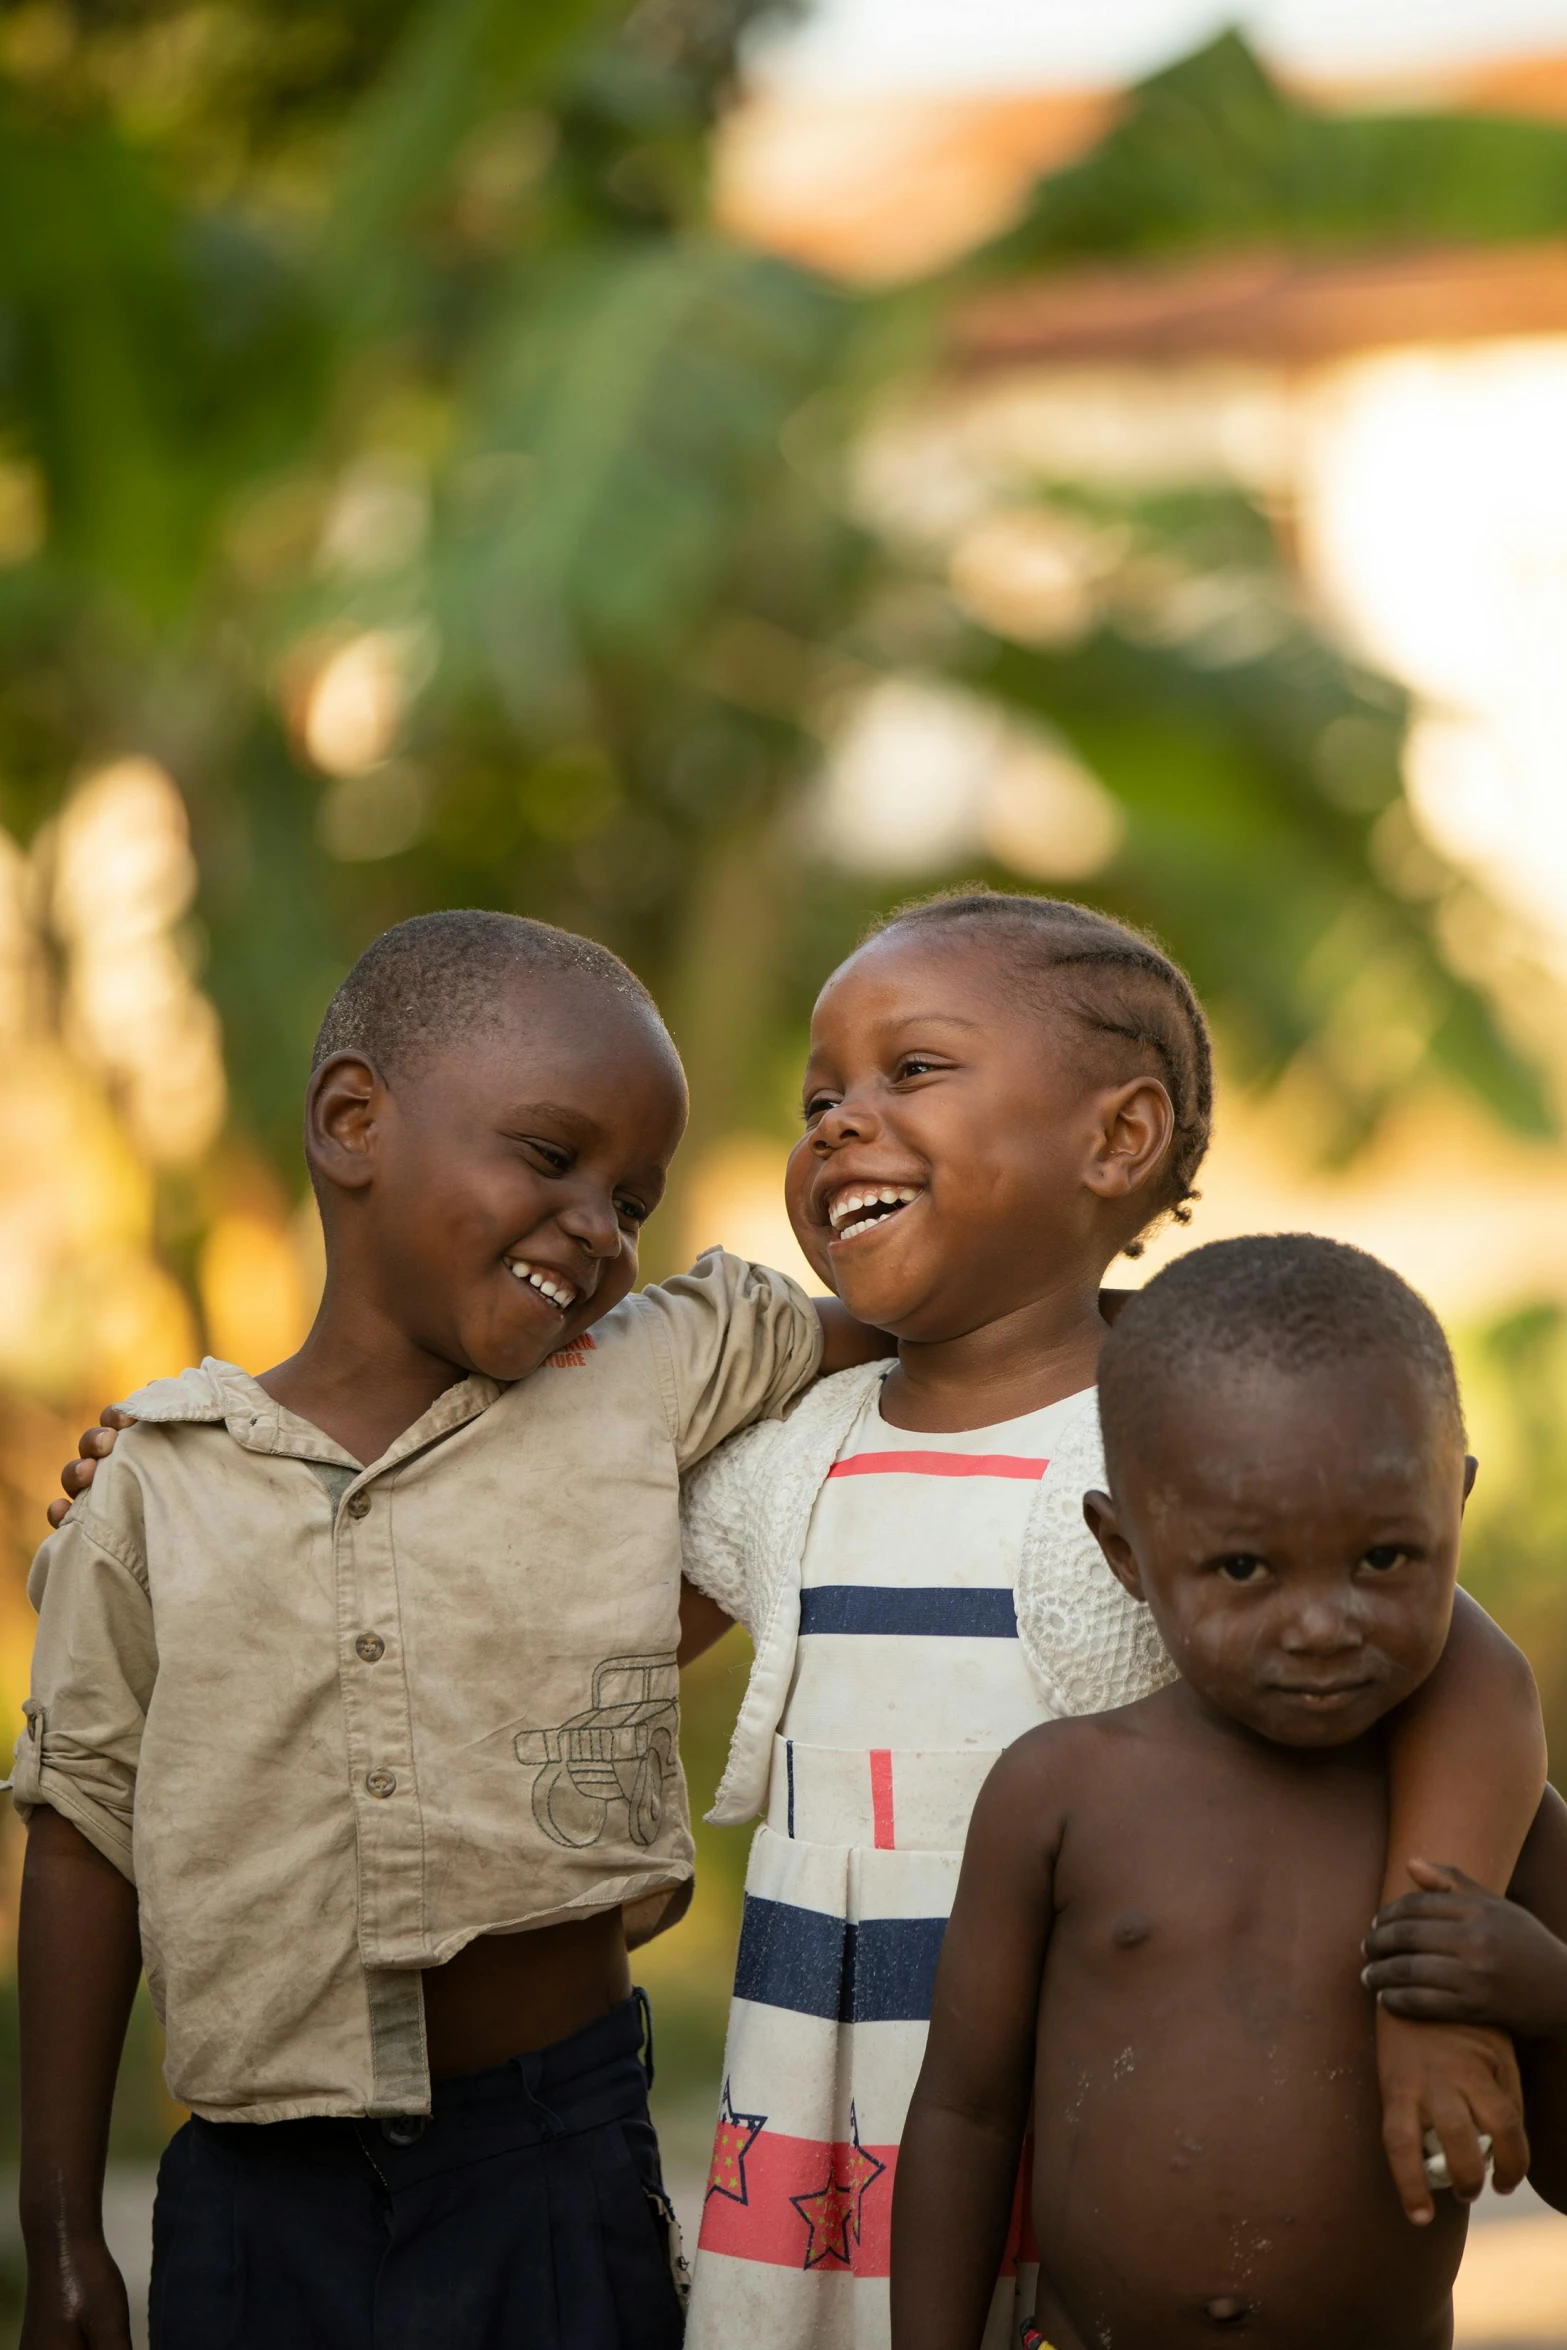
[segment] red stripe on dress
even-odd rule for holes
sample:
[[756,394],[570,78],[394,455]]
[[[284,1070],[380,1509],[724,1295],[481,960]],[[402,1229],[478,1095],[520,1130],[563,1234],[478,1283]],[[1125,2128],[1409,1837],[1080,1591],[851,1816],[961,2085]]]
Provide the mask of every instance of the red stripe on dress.
[[[784,2267],[865,2278],[886,2278],[890,2272],[890,2224],[898,2146],[816,2141],[773,2133],[764,2121],[745,2147],[738,2187],[709,2184],[698,2238],[702,2252]],[[1032,2137],[1025,2145],[1000,2275],[1012,2276],[1020,2264],[1039,2260],[1031,2213]],[[733,2167],[721,2175],[733,2180]]]
[[1006,1455],[968,1455],[926,1451],[865,1452],[834,1463],[827,1473],[830,1478],[864,1475],[904,1474],[940,1477],[991,1477],[1038,1481],[1048,1468],[1048,1459]]
[[891,1750],[869,1750],[869,1761],[873,1816],[874,1848],[884,1850],[895,1849],[895,1831],[892,1762]]

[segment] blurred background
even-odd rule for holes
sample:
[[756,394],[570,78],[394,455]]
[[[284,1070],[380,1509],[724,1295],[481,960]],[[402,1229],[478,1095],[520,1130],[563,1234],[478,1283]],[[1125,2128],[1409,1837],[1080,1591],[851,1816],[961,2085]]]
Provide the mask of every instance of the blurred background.
[[[1193,1238],[1305,1225],[1371,1246],[1427,1291],[1456,1334],[1481,1470],[1465,1578],[1528,1650],[1567,1751],[1567,590],[1567,0],[1255,0],[818,0],[10,0],[0,8],[0,1695],[17,1719],[32,1635],[23,1578],[58,1466],[102,1401],[208,1351],[261,1370],[298,1342],[320,1277],[295,1128],[313,1028],[343,967],[388,922],[444,904],[511,907],[588,931],[627,955],[664,1004],[692,1074],[694,1126],[647,1252],[655,1274],[715,1241],[797,1268],[778,1198],[812,993],[872,914],[912,893],[969,876],[1079,896],[1153,928],[1191,970],[1216,1022],[1224,1084]],[[661,2013],[661,2113],[690,2217],[699,2204],[747,1837],[705,1831],[695,1912],[644,1964]],[[1567,2223],[1516,2212],[1478,2225],[1462,2285],[1463,2344],[1567,2343]],[[151,2018],[138,2014],[116,2122],[111,2222],[143,2270],[149,2166],[170,2126]],[[695,1795],[709,1796],[746,1666],[736,1634],[693,1676],[687,1734]],[[0,2029],[0,2163],[15,2159],[14,2025]],[[21,1840],[7,1816],[0,1866],[8,1947]],[[19,2307],[16,2243],[0,2235],[0,2297]]]

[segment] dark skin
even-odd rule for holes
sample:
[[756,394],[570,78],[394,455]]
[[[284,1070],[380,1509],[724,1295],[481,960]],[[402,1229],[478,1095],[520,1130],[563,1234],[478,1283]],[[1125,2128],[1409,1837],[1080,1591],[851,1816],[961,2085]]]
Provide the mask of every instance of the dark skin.
[[[1106,1086],[1085,1073],[1081,1033],[1021,998],[1012,971],[986,952],[934,935],[893,932],[873,941],[831,978],[817,1005],[805,1089],[806,1126],[787,1177],[791,1220],[805,1255],[843,1304],[817,1301],[827,1327],[829,1369],[886,1350],[885,1328],[900,1355],[881,1406],[895,1425],[936,1430],[986,1425],[1050,1403],[1092,1383],[1107,1319],[1120,1293],[1100,1289],[1104,1271],[1153,1212],[1174,1118],[1158,1078],[1135,1075]],[[1538,1704],[1527,1666],[1478,1609],[1462,1601],[1443,1661],[1394,1732],[1393,1807],[1385,1898],[1407,1890],[1407,1856],[1440,1849],[1485,1883],[1506,1884],[1545,1777]],[[1455,2176],[1472,2176],[1480,2160],[1473,2116],[1499,2055],[1478,2031],[1432,2030],[1386,2012],[1379,2018],[1388,2149],[1411,2217],[1433,2210],[1420,2155],[1424,2126],[1440,2120]],[[831,1217],[843,1194],[860,1187],[916,1193],[873,1231],[841,1238]],[[729,1629],[724,1611],[689,1587],[682,1595],[682,1663]],[[74,1498],[114,1434],[100,1427],[61,1480]]]
[[[520,1381],[621,1301],[637,1282],[637,1233],[657,1203],[687,1116],[684,1076],[667,1036],[644,1009],[588,979],[554,973],[517,983],[500,1022],[387,1076],[363,1056],[341,1053],[315,1073],[306,1102],[306,1150],[326,1233],[327,1275],[320,1311],[302,1348],[259,1381],[280,1405],[324,1431],[359,1463],[371,1464],[454,1383],[474,1373]],[[20,1975],[23,2058],[22,2212],[30,2264],[23,2350],[129,2350],[124,2290],[101,2237],[101,2193],[108,2120],[127,2015],[140,1969],[135,1891],[67,1819],[40,1809],[31,1825],[22,1904]],[[423,1979],[429,2062],[434,2079],[476,2070],[569,2036],[630,1994],[623,1916],[615,1909],[534,1932],[479,1939]],[[885,1348],[827,1299],[824,1368],[838,1369]]]
[[1456,1869],[1417,1863],[1418,1891],[1383,1909],[1366,1941],[1362,1980],[1384,2006],[1416,2019],[1498,2026],[1516,2037],[1531,2129],[1530,2184],[1558,2210],[1567,2212],[1567,1804],[1548,1786],[1505,1899]]
[[[1463,1503],[1471,1474],[1451,1412],[1411,1368],[1382,1358],[1309,1378],[1248,1368],[1190,1397],[1168,1394],[1122,1449],[1114,1496],[1090,1495],[1085,1508],[1113,1572],[1152,1610],[1182,1679],[1138,1706],[1029,1733],[998,1764],[976,1811],[937,1983],[929,2049],[900,2154],[894,2215],[892,2305],[894,2350],[961,2350],[980,2341],[996,2280],[1029,2111],[1035,2135],[1032,2210],[1042,2258],[1035,2318],[1054,2350],[1180,2350],[1232,2331],[1268,2350],[1448,2350],[1464,2205],[1445,2193],[1429,2227],[1409,2229],[1381,2152],[1374,2007],[1359,1979],[1357,1932],[1386,1866],[1388,1777],[1383,1726],[1435,1670],[1449,1637]],[[1499,2182],[1515,2182],[1528,2161],[1512,2082],[1498,2069],[1478,2116],[1495,2137]]]
[[[1103,1272],[1152,1215],[1174,1124],[1169,1097],[1156,1075],[1096,1082],[1079,1027],[1051,1016],[1006,963],[953,932],[891,930],[874,939],[833,976],[817,1001],[804,1088],[805,1132],[790,1161],[786,1191],[794,1233],[811,1265],[857,1318],[895,1336],[899,1359],[883,1390],[882,1413],[894,1426],[935,1431],[984,1426],[1047,1405],[1092,1383],[1105,1330]],[[1527,1662],[1468,1597],[1461,1594],[1445,1656],[1391,1728],[1392,1790],[1384,1900],[1409,1890],[1411,1860],[1441,1850],[1483,1883],[1505,1887],[1538,1802],[1546,1767],[1538,1698]],[[1507,2053],[1494,2035],[1450,2026],[1435,2030],[1383,2009],[1377,2023],[1387,2153],[1409,2218],[1424,2225],[1435,2213],[1421,2158],[1425,2128],[1439,2128],[1455,2178],[1479,2178],[1477,2119]],[[872,1189],[915,1195],[856,1234],[841,1202]]]

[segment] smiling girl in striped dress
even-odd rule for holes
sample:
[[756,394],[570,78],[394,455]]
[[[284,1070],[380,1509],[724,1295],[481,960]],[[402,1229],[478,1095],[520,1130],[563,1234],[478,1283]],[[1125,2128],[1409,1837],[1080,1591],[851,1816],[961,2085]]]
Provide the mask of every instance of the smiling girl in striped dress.
[[[1076,904],[979,893],[930,901],[895,918],[833,976],[819,998],[787,1198],[806,1257],[859,1318],[896,1336],[898,1358],[824,1380],[791,1413],[739,1436],[696,1473],[687,1496],[687,1575],[712,1603],[712,1631],[740,1619],[754,1638],[756,1662],[712,1818],[736,1823],[762,1814],[748,1873],[722,2097],[697,2256],[690,2350],[881,2350],[886,2343],[889,2224],[899,2139],[923,2052],[932,1981],[974,1797],[1002,1747],[1042,1720],[1132,1702],[1171,1675],[1150,1620],[1111,1578],[1082,1520],[1082,1493],[1103,1480],[1094,1390],[1104,1271],[1159,1216],[1184,1216],[1209,1135],[1212,1083],[1207,1027],[1187,979],[1150,941]],[[1464,1606],[1445,1662],[1393,1731],[1390,1885],[1409,1855],[1433,1851],[1503,1885],[1539,1798],[1537,1711],[1518,1697],[1528,1669],[1478,1609]],[[1411,2212],[1427,2197],[1418,2144],[1437,2074],[1461,2095],[1473,2047],[1387,2018],[1383,2057],[1394,2165]],[[1019,2222],[998,2284],[986,2350],[1001,2350],[1033,2307],[1032,2249]]]

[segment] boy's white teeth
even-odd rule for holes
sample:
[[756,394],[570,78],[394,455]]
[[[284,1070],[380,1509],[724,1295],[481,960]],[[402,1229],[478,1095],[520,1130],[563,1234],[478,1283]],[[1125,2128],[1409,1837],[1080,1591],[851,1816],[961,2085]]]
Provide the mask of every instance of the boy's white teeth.
[[836,1237],[846,1238],[882,1219],[879,1214],[865,1215],[867,1209],[897,1208],[914,1200],[918,1196],[917,1189],[909,1187],[881,1187],[852,1190],[838,1196],[829,1206],[829,1217]]
[[569,1283],[535,1268],[522,1260],[507,1260],[509,1270],[515,1278],[533,1285],[555,1305],[564,1311],[575,1302],[577,1292]]

